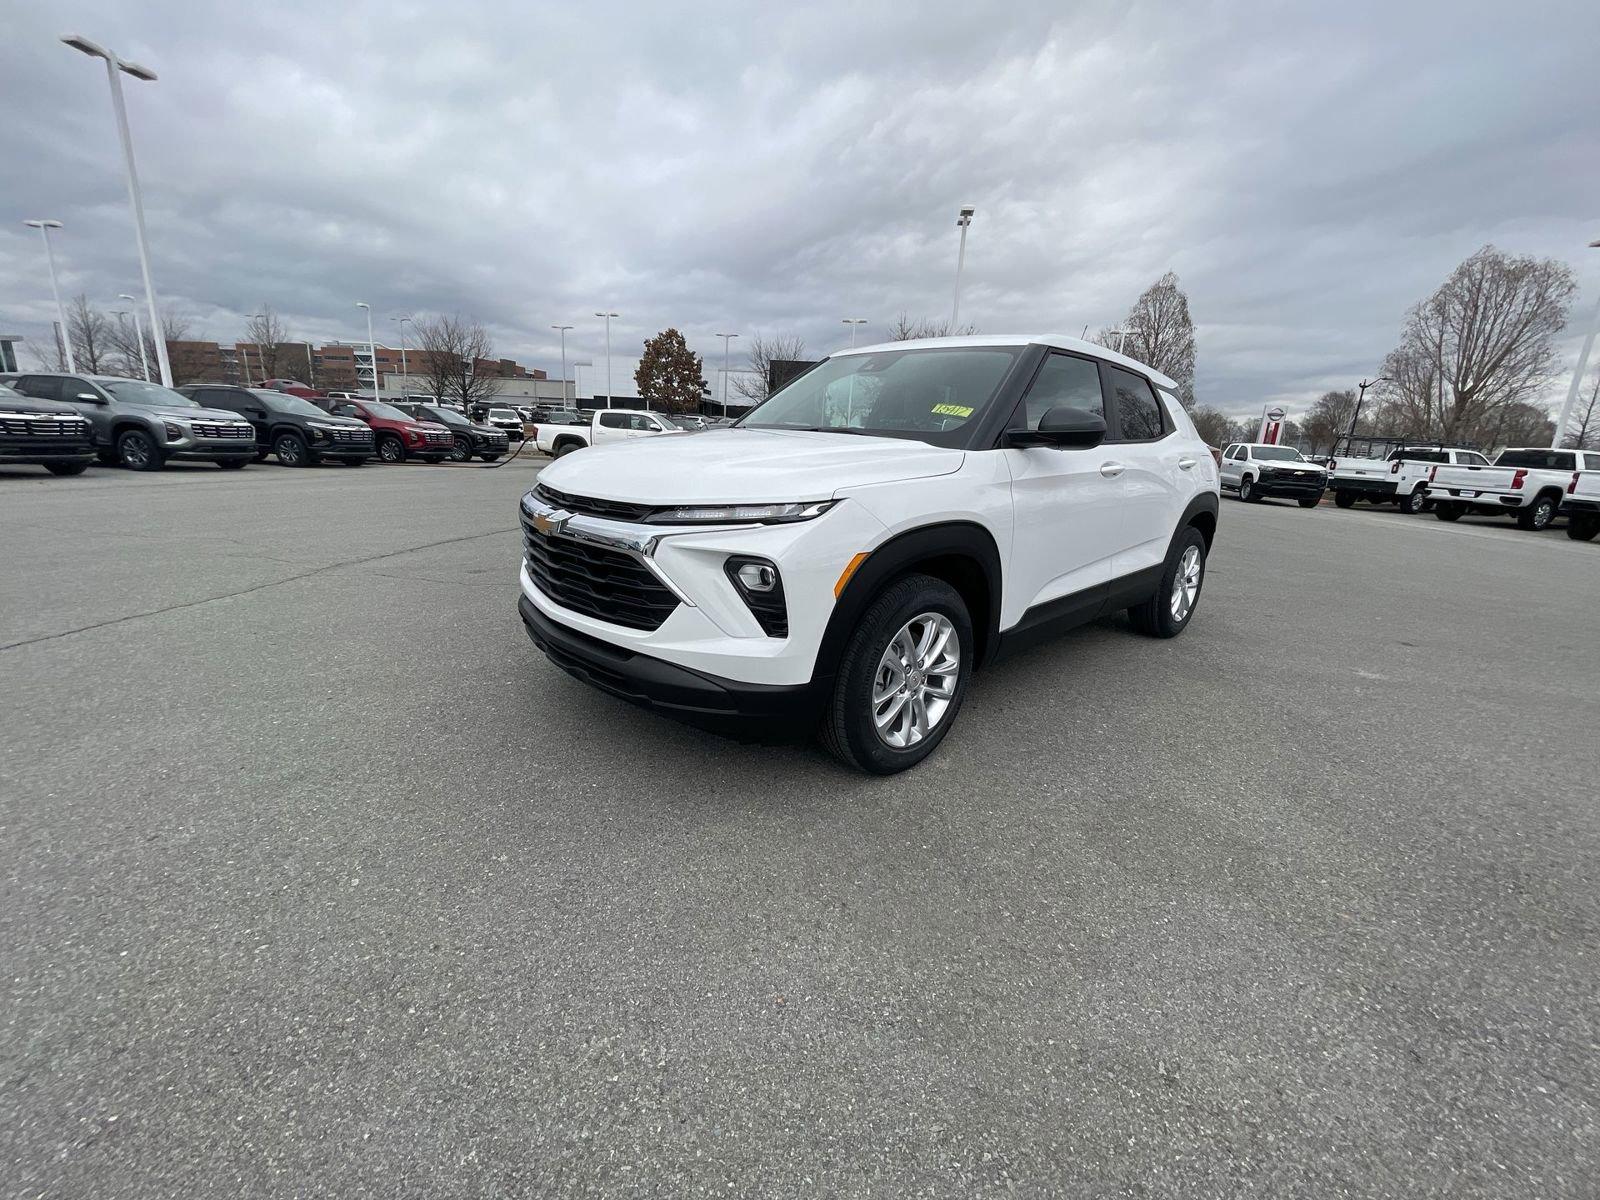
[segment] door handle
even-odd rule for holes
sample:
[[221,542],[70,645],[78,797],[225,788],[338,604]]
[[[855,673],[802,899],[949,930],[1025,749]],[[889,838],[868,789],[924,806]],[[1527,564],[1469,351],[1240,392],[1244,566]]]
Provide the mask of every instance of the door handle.
[[1181,458],[1177,464],[1180,469],[1189,470],[1197,465],[1197,460],[1193,458]]
[[1113,478],[1121,474],[1125,469],[1124,465],[1118,462],[1113,461],[1109,461],[1100,465],[1099,472],[1104,477]]

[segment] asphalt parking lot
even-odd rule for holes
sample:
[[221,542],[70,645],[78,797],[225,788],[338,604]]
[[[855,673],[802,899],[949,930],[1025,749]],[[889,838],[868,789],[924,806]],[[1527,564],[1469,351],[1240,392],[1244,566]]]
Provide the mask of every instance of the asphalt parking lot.
[[1600,548],[1495,522],[1227,501],[1202,606],[1183,638],[1154,643],[1109,619],[984,673],[936,758],[888,780],[855,776],[807,748],[746,747],[649,716],[566,678],[532,649],[515,614],[516,500],[538,467],[176,468],[158,475],[0,473],[0,957],[0,1177],[15,1196],[325,1195],[329,1196],[688,1195],[1593,1196],[1600,1173],[1600,836],[1596,609]]

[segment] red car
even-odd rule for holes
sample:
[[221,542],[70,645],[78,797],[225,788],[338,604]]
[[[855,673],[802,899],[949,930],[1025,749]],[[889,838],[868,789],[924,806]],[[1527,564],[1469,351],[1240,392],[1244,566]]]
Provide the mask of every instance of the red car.
[[265,389],[269,389],[310,400],[321,399],[323,394],[305,384],[294,380],[273,378],[265,381],[259,386]]
[[454,450],[455,440],[453,433],[441,424],[416,420],[400,410],[383,403],[363,399],[334,402],[329,410],[336,415],[353,417],[364,422],[373,430],[377,457],[383,462],[398,463],[414,456],[431,463],[440,463]]

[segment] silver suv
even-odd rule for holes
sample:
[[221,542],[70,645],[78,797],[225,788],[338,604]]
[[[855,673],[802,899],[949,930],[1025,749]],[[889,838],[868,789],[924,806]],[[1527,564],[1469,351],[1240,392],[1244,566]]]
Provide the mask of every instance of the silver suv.
[[204,407],[170,389],[140,380],[109,376],[37,372],[4,377],[3,381],[26,396],[68,404],[89,420],[96,452],[102,463],[138,470],[158,470],[170,459],[213,461],[223,468],[238,469],[253,459],[256,451],[255,428],[236,413]]

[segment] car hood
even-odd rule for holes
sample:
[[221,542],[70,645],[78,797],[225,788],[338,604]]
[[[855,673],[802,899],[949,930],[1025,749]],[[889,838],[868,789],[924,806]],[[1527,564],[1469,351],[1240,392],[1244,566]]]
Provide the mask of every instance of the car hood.
[[847,488],[949,474],[961,467],[964,452],[897,438],[739,428],[708,430],[693,437],[657,436],[588,449],[563,457],[542,470],[539,479],[555,489],[577,495],[649,504],[706,503],[762,503],[828,499]]
[[1326,474],[1326,469],[1318,464],[1306,462],[1276,462],[1262,461],[1259,465],[1265,469],[1283,470],[1287,471],[1300,470],[1307,470]]
[[307,419],[326,426],[351,427],[366,429],[370,428],[362,421],[347,417],[327,414],[316,417],[308,417]]
[[15,397],[0,396],[0,411],[47,416],[76,417],[81,415],[77,409],[70,405],[60,402],[19,395]]
[[236,412],[225,410],[171,406],[146,406],[139,410],[163,417],[174,417],[192,421],[196,420],[211,422],[248,423],[247,419]]

